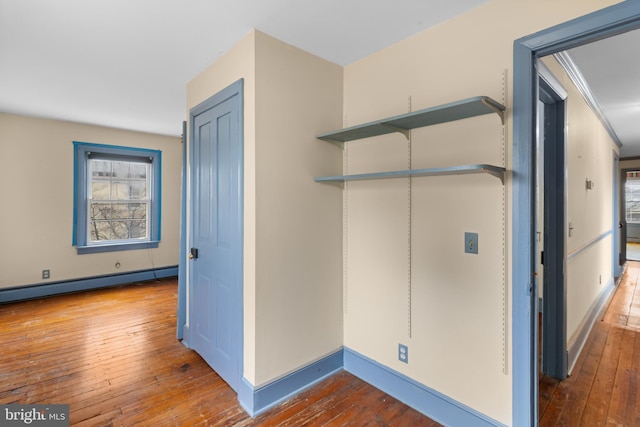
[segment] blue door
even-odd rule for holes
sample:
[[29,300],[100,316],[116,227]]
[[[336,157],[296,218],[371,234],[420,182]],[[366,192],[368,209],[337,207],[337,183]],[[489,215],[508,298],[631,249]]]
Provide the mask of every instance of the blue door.
[[243,194],[242,167],[243,150],[242,131],[242,81],[238,81],[193,110],[191,114],[191,202],[192,210],[190,239],[189,310],[189,345],[237,392],[242,374],[242,285],[243,225],[242,198]]

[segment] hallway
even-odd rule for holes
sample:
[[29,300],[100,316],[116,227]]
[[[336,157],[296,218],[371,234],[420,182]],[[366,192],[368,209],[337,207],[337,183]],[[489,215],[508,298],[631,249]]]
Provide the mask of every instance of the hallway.
[[539,412],[540,426],[640,426],[640,288],[638,284],[640,273],[640,262],[629,261],[623,276],[609,305],[601,319],[596,323],[569,378],[561,382],[552,378],[541,376],[539,384]]

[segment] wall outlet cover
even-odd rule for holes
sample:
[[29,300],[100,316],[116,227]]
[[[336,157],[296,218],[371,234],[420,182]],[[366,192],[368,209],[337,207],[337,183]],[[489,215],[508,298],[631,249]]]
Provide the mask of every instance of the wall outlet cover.
[[399,343],[398,348],[398,360],[404,363],[408,363],[408,346]]
[[478,233],[466,232],[465,233],[465,253],[476,254],[478,254]]

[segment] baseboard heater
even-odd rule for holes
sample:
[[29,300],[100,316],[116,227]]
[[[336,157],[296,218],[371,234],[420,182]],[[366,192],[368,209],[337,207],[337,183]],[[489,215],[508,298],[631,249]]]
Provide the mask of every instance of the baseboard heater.
[[131,283],[178,276],[178,266],[169,266],[159,268],[135,271],[115,274],[90,277],[40,284],[29,285],[0,289],[0,303],[5,303],[51,296],[61,294],[115,286]]

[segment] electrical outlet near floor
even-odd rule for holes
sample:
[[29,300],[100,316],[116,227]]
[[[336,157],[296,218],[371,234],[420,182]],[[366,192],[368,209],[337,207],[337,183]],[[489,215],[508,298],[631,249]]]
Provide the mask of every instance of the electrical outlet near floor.
[[398,348],[398,357],[399,361],[403,362],[408,364],[408,346],[399,343]]
[[48,269],[44,269],[46,270],[42,270],[42,279],[49,279],[50,277],[50,270]]

